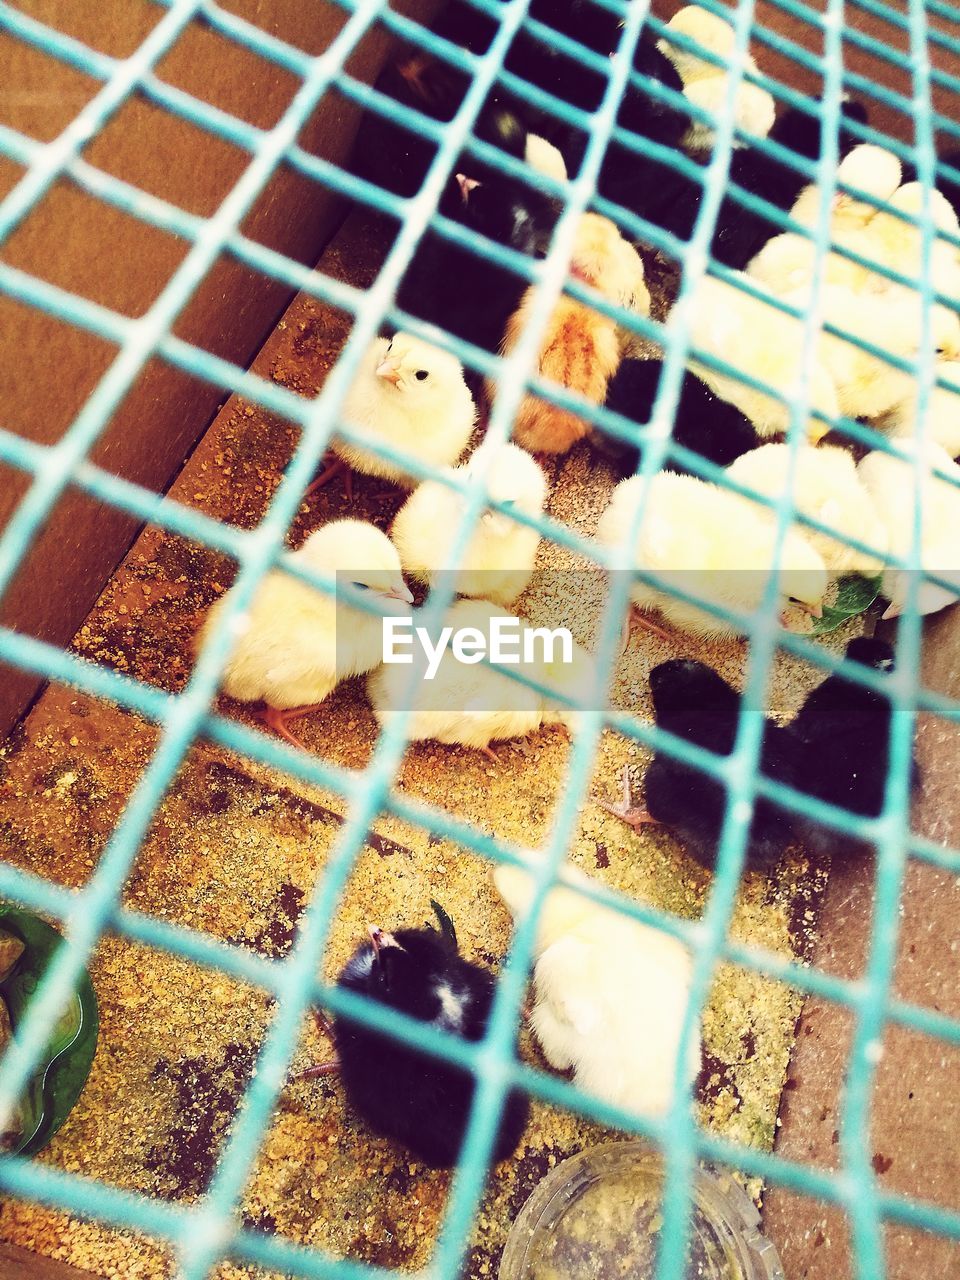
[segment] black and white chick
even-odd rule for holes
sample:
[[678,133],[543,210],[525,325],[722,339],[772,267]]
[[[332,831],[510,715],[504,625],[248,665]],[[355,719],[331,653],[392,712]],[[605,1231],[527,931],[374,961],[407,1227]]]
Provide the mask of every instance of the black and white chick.
[[[450,1167],[457,1161],[469,1118],[475,1085],[470,1071],[402,1043],[339,1014],[333,1028],[340,1073],[348,1102],[372,1129],[409,1149],[416,1159],[434,1167]],[[369,940],[358,947],[339,977],[337,986],[468,1041],[477,1042],[485,1035],[496,985],[492,974],[460,957],[451,922],[438,910],[442,928],[403,929],[390,933],[370,925]],[[495,1163],[514,1152],[528,1120],[529,1104],[525,1094],[511,1090],[505,1101],[492,1154]]]
[[[400,308],[421,320],[437,325],[487,351],[497,352],[508,320],[530,282],[520,274],[428,229],[418,246],[397,291]],[[478,177],[460,171],[447,183],[438,211],[477,236],[533,258],[545,256],[561,205],[543,192],[503,175]]]
[[[799,784],[800,789],[824,801],[865,817],[876,818],[882,811],[889,759],[892,706],[888,697],[859,684],[839,672],[828,677],[808,697],[789,728],[804,749]],[[880,675],[889,675],[895,667],[895,652],[889,644],[873,637],[859,637],[848,643],[845,659],[870,669]],[[802,840],[813,852],[856,853],[866,847],[864,842],[806,819],[800,819]],[[911,791],[920,786],[920,771],[915,758],[911,762]]]
[[[684,446],[721,467],[727,467],[740,456],[757,448],[761,442],[752,424],[737,407],[719,398],[693,373],[685,371],[676,411],[672,436],[674,443]],[[609,383],[604,407],[645,427],[649,422],[663,369],[662,360],[625,359]],[[609,459],[620,477],[636,473],[641,455],[639,447],[595,429],[592,441]],[[663,469],[689,474],[690,468],[671,456]]]
[[[633,809],[625,770],[623,804],[602,806],[634,827],[648,822],[667,825],[684,843],[693,857],[708,870],[715,866],[726,806],[726,789],[721,781],[662,752],[656,754],[644,777],[646,810]],[[729,755],[734,748],[741,706],[741,696],[710,667],[698,661],[675,659],[656,665],[649,674],[656,726],[720,756]],[[747,839],[746,869],[769,871],[796,838],[793,815],[769,799],[758,797]],[[791,733],[765,718],[760,763],[763,776],[797,787],[800,779],[801,749]]]
[[[529,282],[516,273],[497,265],[428,227],[413,255],[398,289],[397,302],[402,310],[491,352],[496,351],[507,320]],[[437,212],[477,236],[534,257],[545,254],[562,205],[540,187],[537,174],[531,170],[529,180],[511,177],[466,151],[460,154],[440,198]],[[367,112],[353,154],[354,171],[388,190],[410,197],[420,189],[435,150],[432,142]],[[454,116],[467,86],[463,73],[425,55],[413,52],[402,55],[382,72],[377,87],[390,96],[438,120],[447,121]],[[519,161],[526,160],[530,136],[523,118],[496,92],[485,103],[473,130],[478,138]]]

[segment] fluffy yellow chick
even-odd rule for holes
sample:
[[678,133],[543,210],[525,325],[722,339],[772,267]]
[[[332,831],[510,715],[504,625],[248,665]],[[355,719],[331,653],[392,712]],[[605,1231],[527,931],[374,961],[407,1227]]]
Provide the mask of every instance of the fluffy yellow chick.
[[[919,226],[901,219],[890,213],[880,211],[867,224],[857,248],[862,254],[907,277],[919,278],[921,268],[922,234]],[[948,297],[960,299],[960,258],[956,247],[937,236],[932,242],[930,276],[937,290]],[[934,189],[929,192],[931,216],[935,230],[960,238],[960,222],[952,205],[942,193]],[[923,186],[918,181],[902,185],[890,198],[889,202],[893,208],[918,218],[922,218]],[[908,289],[875,274],[870,276],[867,287],[876,292],[893,291],[900,296]]]
[[[947,387],[936,386],[931,389],[923,428],[925,438],[939,445],[953,458],[960,456],[960,390],[954,391]],[[899,436],[918,434],[918,409],[919,397],[916,383],[912,383],[907,396],[878,421],[878,425],[884,430]],[[936,375],[952,382],[960,389],[960,362],[944,360],[936,363]]]
[[[477,416],[473,397],[464,380],[462,366],[454,356],[411,335],[398,333],[391,339],[376,339],[361,362],[359,371],[342,407],[342,419],[363,436],[379,444],[388,444],[426,464],[438,467],[457,463],[470,439]],[[327,466],[308,489],[308,495],[341,472],[350,478],[350,468],[411,487],[414,480],[401,464],[395,464],[336,436],[331,447],[337,459]]]
[[[561,1072],[572,1067],[576,1086],[606,1103],[649,1116],[663,1115],[670,1105],[692,972],[691,957],[682,943],[665,933],[591,901],[563,885],[549,892],[539,916],[533,977],[535,997],[530,1024],[549,1064]],[[494,884],[516,921],[528,910],[532,892],[531,876],[521,868],[503,865],[493,871]],[[694,1036],[681,1074],[689,1087],[699,1071],[701,1055],[699,1035]],[[591,879],[569,867],[565,874],[587,886]]]
[[[824,320],[904,360],[917,361],[920,352],[921,309],[919,296],[904,290],[891,294],[856,293],[841,286],[827,286],[821,292],[822,315]],[[899,369],[846,340],[824,333],[819,340],[818,352],[821,361],[833,378],[840,410],[848,417],[878,418],[908,397],[915,383],[914,375]],[[960,355],[960,317],[943,306],[933,306],[929,311],[930,339],[937,354],[949,358]]]
[[[657,48],[673,65],[682,81],[684,94],[693,104],[721,118],[725,115],[729,72],[691,51],[682,49],[665,38],[657,42]],[[735,33],[733,27],[716,14],[692,4],[678,11],[667,25],[668,30],[689,38],[707,51],[732,62],[735,56]],[[737,128],[765,138],[774,124],[776,109],[773,97],[760,86],[741,80],[736,93],[734,107]],[[690,151],[711,149],[716,132],[707,124],[692,120],[681,144]],[[744,68],[756,74],[758,66],[748,52],[745,57]]]
[[[637,475],[617,484],[597,529],[598,541],[611,548],[624,545],[642,499],[644,511],[634,549],[634,567],[658,572],[666,583],[721,607],[731,608],[748,616],[758,611],[774,564],[775,526],[753,501],[692,476],[661,472],[648,481]],[[785,603],[792,601],[813,616],[820,616],[829,578],[822,558],[798,529],[789,529],[781,549],[779,585]],[[652,585],[636,580],[631,589],[632,602],[642,611],[657,610],[676,627],[704,637],[739,635],[736,624],[715,616]]]
[[[798,233],[784,232],[768,241],[745,269],[748,275],[767,284],[773,291],[792,292],[811,285],[815,260],[815,247],[812,241]],[[884,149],[867,143],[852,149],[836,169],[838,182],[847,183],[882,201],[889,201],[901,181],[901,165],[897,157]],[[876,206],[837,188],[832,204],[828,234],[831,243],[867,255],[869,250],[863,240],[863,230],[877,211]],[[866,269],[834,253],[827,253],[823,276],[827,282],[862,287],[870,274]],[[820,191],[815,183],[802,190],[790,212],[791,218],[814,231],[818,227]]]
[[[497,656],[491,646],[494,629],[505,624],[511,652],[522,658],[534,628],[487,601],[458,600],[444,617],[444,635],[449,628],[449,644],[439,652],[440,636],[430,638],[431,654],[415,639],[403,649],[414,658],[412,663],[386,663],[368,677],[368,693],[377,719],[385,727],[397,718],[413,672],[418,681],[412,696],[413,711],[404,729],[410,741],[432,739],[450,745],[459,744],[477,749],[497,761],[489,743],[533,734],[543,726],[562,725],[574,730],[579,712],[510,678],[475,657],[469,661],[458,660],[454,643],[456,633],[473,630],[479,650]],[[585,705],[593,693],[595,670],[591,656],[571,640],[568,663],[559,643],[548,653],[538,640],[528,661],[513,661],[511,667]]]
[[[342,679],[369,671],[382,661],[382,618],[337,600],[278,569],[265,574],[236,630],[237,636],[222,677],[222,689],[231,697],[244,702],[264,701],[264,722],[288,742],[301,745],[288,728],[289,722],[317,708]],[[305,568],[330,575],[339,574],[359,588],[391,605],[391,613],[408,615],[412,597],[403,580],[398,552],[386,535],[367,522],[345,518],[329,523],[312,534],[293,555]],[[201,646],[229,599],[229,593],[212,607],[196,642]]]
[[[604,401],[608,382],[619,366],[624,344],[615,321],[567,295],[561,297],[547,326],[537,370],[539,376],[579,394],[596,405]],[[572,256],[570,274],[596,289],[609,303],[647,315],[650,304],[641,257],[610,220],[595,214],[586,214],[581,218]],[[589,432],[589,424],[578,415],[527,393],[517,412],[512,435],[518,444],[534,452],[564,453]],[[535,300],[535,288],[526,291],[516,312],[511,316],[500,348],[505,356],[512,351],[527,326]],[[487,391],[492,402],[496,396],[496,381],[488,378]]]
[[[456,591],[462,595],[486,599],[503,606],[512,603],[525,589],[531,578],[540,537],[536,530],[520,524],[506,512],[493,509],[483,512],[461,558],[456,575]],[[463,516],[465,499],[439,481],[426,481],[413,492],[395,518],[391,532],[405,571],[420,582],[430,584],[444,561],[449,544]],[[547,498],[547,479],[542,469],[526,451],[511,444],[484,444],[455,473],[469,485],[484,484],[488,497],[515,512],[532,517],[541,515]]]
[[566,182],[568,176],[565,162],[562,154],[558,148],[541,136],[533,133],[527,133],[524,158],[526,164],[535,171],[553,179],[560,183]]
[[[692,357],[688,366],[717,396],[735,405],[753,424],[759,436],[767,436],[786,432],[790,423],[790,402],[797,397],[803,381],[802,354],[803,322],[719,279],[704,275],[694,291],[688,313],[692,346],[778,389],[788,402],[784,403],[746,385],[737,378],[712,369]],[[810,407],[834,418],[838,412],[837,392],[832,375],[820,362],[815,364],[807,391]],[[829,425],[811,416],[806,425],[808,437],[816,444],[829,430]]]
[[[858,475],[852,454],[843,448],[822,446],[818,448],[805,447],[798,450],[793,479],[792,497],[796,510],[876,549],[881,556],[887,549],[887,531]],[[787,444],[766,444],[739,457],[726,469],[728,475],[739,483],[771,499],[778,499],[786,495],[790,450]],[[831,577],[854,573],[872,576],[881,571],[882,559],[857,550],[838,539],[805,526],[799,526],[810,544],[820,555]]]
[[[929,441],[922,446],[925,474],[919,489],[921,516],[921,553],[918,567],[953,582],[956,589],[950,591],[931,582],[921,581],[918,588],[917,606],[921,614],[932,613],[957,602],[960,593],[960,468],[939,445]],[[913,543],[914,493],[913,464],[879,451],[873,451],[859,463],[859,474],[888,530],[889,551],[893,554],[909,560]],[[898,617],[906,607],[908,596],[908,571],[891,566],[884,571],[882,590],[891,603],[882,617],[886,619]],[[911,459],[921,447],[912,437],[894,437],[890,442]],[[951,483],[933,474],[933,467],[952,479]]]

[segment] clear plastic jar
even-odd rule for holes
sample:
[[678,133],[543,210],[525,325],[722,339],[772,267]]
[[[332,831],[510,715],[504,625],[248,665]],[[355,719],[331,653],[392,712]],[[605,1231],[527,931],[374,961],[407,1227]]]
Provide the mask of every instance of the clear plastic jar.
[[[642,1141],[627,1141],[596,1146],[564,1162],[544,1178],[516,1219],[505,1247],[498,1280],[647,1280],[655,1275],[657,1244],[662,1223],[661,1200],[662,1164],[660,1156]],[[761,1234],[759,1212],[744,1191],[724,1172],[698,1169],[693,1179],[691,1228],[688,1247],[687,1280],[785,1280],[775,1247]]]

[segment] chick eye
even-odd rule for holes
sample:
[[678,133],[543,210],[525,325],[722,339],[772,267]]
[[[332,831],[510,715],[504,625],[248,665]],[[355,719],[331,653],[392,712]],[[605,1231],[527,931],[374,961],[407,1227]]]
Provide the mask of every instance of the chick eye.
[[428,375],[428,371],[424,370],[418,370],[415,374],[416,379],[419,381],[423,381],[427,379]]
[[369,588],[368,584],[360,582],[352,582],[351,586],[360,591],[367,591]]

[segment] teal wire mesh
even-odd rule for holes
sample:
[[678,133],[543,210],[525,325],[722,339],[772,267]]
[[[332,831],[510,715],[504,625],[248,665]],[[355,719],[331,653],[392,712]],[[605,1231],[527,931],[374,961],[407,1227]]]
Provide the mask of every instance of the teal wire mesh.
[[[578,176],[561,188],[564,205],[547,259],[520,268],[538,285],[538,302],[522,340],[503,361],[447,334],[439,339],[471,368],[497,374],[500,391],[488,425],[491,438],[505,440],[566,272],[578,216],[590,206],[684,263],[683,285],[668,327],[596,303],[622,324],[663,343],[665,371],[643,443],[641,473],[655,474],[673,447],[670,434],[689,346],[685,304],[706,269],[730,276],[708,256],[736,136],[732,108],[745,50],[758,38],[823,80],[816,102],[764,74],[745,73],[782,103],[820,115],[826,142],[816,162],[794,161],[821,189],[813,302],[805,320],[805,357],[811,359],[815,331],[812,319],[828,241],[827,212],[836,188],[836,128],[845,91],[903,110],[915,121],[912,146],[860,127],[858,133],[913,161],[928,191],[935,175],[934,133],[960,134],[931,104],[933,86],[956,92],[960,81],[930,65],[930,46],[960,52],[960,43],[928,25],[928,15],[953,18],[951,8],[912,0],[904,13],[872,0],[857,5],[907,33],[906,54],[845,26],[842,0],[830,0],[823,15],[790,0],[776,6],[822,31],[822,57],[756,24],[749,0],[731,12],[737,36],[729,90],[689,244],[594,195],[597,174],[611,136],[643,155],[652,145],[616,127],[616,110],[629,78],[655,92],[630,66],[643,26],[664,30],[643,4],[602,4],[622,17],[621,45],[603,69],[607,82],[601,106],[591,117],[548,99],[502,69],[506,51],[521,26],[546,39],[551,32],[526,17],[526,0],[470,0],[501,22],[487,55],[467,55],[376,1],[341,3],[345,24],[323,55],[309,56],[207,0],[162,0],[163,17],[131,58],[113,59],[2,3],[0,29],[95,80],[102,87],[58,138],[47,145],[0,127],[0,153],[26,170],[0,206],[1,245],[60,180],[185,242],[187,254],[145,314],[135,321],[0,261],[2,293],[115,344],[118,353],[61,441],[46,447],[0,429],[0,461],[26,474],[30,485],[0,539],[0,593],[9,587],[27,551],[68,484],[141,520],[230,555],[240,567],[235,591],[182,693],[169,695],[11,629],[0,629],[2,661],[128,708],[160,726],[158,745],[88,882],[76,893],[0,863],[0,895],[57,919],[66,937],[0,1066],[0,1114],[10,1115],[86,962],[107,929],[259,986],[276,1000],[273,1021],[207,1194],[193,1207],[152,1200],[11,1155],[0,1158],[0,1187],[13,1194],[158,1237],[173,1245],[185,1280],[200,1280],[225,1256],[299,1276],[359,1280],[383,1269],[340,1259],[239,1226],[236,1210],[287,1073],[305,1011],[315,1001],[473,1069],[478,1081],[471,1120],[436,1249],[426,1272],[431,1280],[452,1280],[458,1273],[483,1186],[499,1110],[510,1086],[650,1138],[664,1150],[667,1178],[658,1280],[682,1276],[692,1168],[706,1158],[841,1207],[850,1218],[858,1278],[884,1275],[882,1224],[895,1221],[960,1239],[960,1214],[880,1188],[868,1146],[871,1085],[884,1025],[894,1022],[960,1046],[960,1023],[891,994],[901,887],[908,856],[960,871],[960,856],[909,831],[909,764],[917,710],[957,721],[958,706],[919,687],[920,626],[914,573],[899,635],[889,776],[883,813],[871,822],[811,800],[757,775],[763,693],[778,643],[831,670],[838,664],[808,641],[778,632],[774,575],[761,610],[746,623],[751,656],[735,752],[722,761],[614,710],[587,710],[573,744],[568,779],[537,877],[537,893],[505,963],[487,1038],[476,1046],[457,1041],[322,983],[317,977],[331,919],[370,824],[385,810],[494,861],[523,861],[524,852],[392,787],[404,750],[403,723],[383,731],[366,770],[352,773],[217,715],[214,702],[234,618],[245,607],[263,574],[276,563],[303,575],[283,550],[285,532],[335,429],[350,438],[336,416],[364,351],[385,320],[437,341],[438,333],[396,309],[394,293],[426,228],[455,241],[464,231],[435,213],[442,190],[495,83],[590,131]],[[659,1121],[629,1116],[513,1059],[512,1046],[540,905],[560,870],[604,725],[699,766],[727,784],[728,804],[716,872],[701,921],[689,922],[597,890],[598,898],[685,941],[696,959],[684,1035],[694,1035],[717,963],[727,960],[837,1002],[852,1011],[855,1027],[843,1102],[839,1173],[832,1174],[724,1140],[694,1125],[680,1078],[670,1113]],[[199,735],[344,796],[349,814],[287,960],[270,960],[121,905],[121,894],[141,841],[188,750]],[[153,357],[281,415],[300,429],[299,444],[263,521],[251,531],[229,526],[111,474],[90,461],[91,451],[147,362]],[[868,963],[862,979],[851,983],[733,940],[728,934],[753,800],[764,794],[877,844],[876,893]],[[173,334],[175,323],[220,254],[353,315],[351,334],[319,397],[308,401]],[[320,274],[242,235],[241,223],[280,164],[400,221],[400,230],[373,287],[363,291]],[[242,150],[248,161],[234,187],[209,219],[189,213],[91,165],[83,152],[133,94]],[[333,86],[347,98],[434,138],[438,148],[419,194],[403,201],[303,150],[297,136],[321,99]],[[291,104],[271,129],[259,129],[163,82],[154,69],[191,24],[201,24],[299,78]],[[441,126],[368,89],[343,69],[356,45],[376,24],[471,73],[470,87],[452,122]],[[845,40],[910,73],[909,99],[842,68]],[[614,573],[597,656],[609,674],[626,599],[626,574]],[[545,516],[534,523],[544,535],[615,570],[628,567],[625,546],[608,554]],[[930,276],[932,226],[928,201],[921,218],[924,261],[916,285],[928,313],[937,288]],[[487,497],[472,490],[448,558],[455,566]],[[636,437],[636,427],[603,410],[576,406],[610,433]],[[929,356],[917,365],[922,416],[935,380]],[[791,405],[791,448],[798,448],[808,408],[801,397]],[[883,438],[844,420],[847,436],[883,449]],[[780,544],[795,514],[785,499],[775,503]],[[476,143],[484,162],[515,172],[515,162]],[[437,617],[451,600],[449,586],[433,593],[428,608]],[[492,261],[517,262],[496,246],[482,250]],[[695,471],[715,479],[709,464],[688,455]],[[850,667],[850,678],[869,684],[872,677]],[[699,174],[681,155],[668,162]],[[402,458],[418,477],[431,470]],[[560,404],[564,395],[533,385]],[[745,192],[746,208],[763,207]]]

